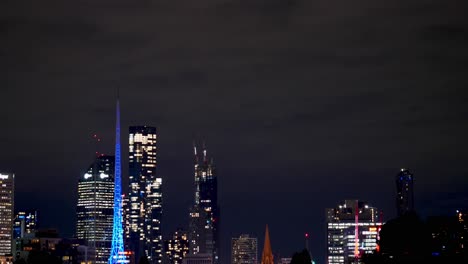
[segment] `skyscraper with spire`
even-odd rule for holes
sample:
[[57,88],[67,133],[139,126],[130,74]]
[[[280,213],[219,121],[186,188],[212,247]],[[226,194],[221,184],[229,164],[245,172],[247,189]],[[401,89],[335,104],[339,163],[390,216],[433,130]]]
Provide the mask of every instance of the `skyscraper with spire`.
[[116,140],[115,147],[114,180],[114,204],[113,229],[111,247],[111,252],[109,260],[109,264],[122,263],[125,261],[124,250],[122,220],[122,203],[121,180],[121,156],[120,133],[120,107],[119,102],[117,99],[116,110]]
[[211,255],[214,264],[219,263],[219,208],[217,198],[217,177],[213,160],[208,158],[207,149],[203,143],[202,155],[201,160],[196,146],[194,143],[194,191],[195,195],[194,204],[190,210],[189,236],[190,248],[190,254],[197,254],[202,253]]
[[151,264],[155,264],[162,263],[162,253],[163,245],[161,228],[162,212],[162,178],[157,176],[156,169],[156,146],[157,136],[155,127],[145,126],[131,126],[129,129],[129,177],[128,206],[125,210],[126,214],[126,241],[130,250],[134,251],[136,261],[139,261],[141,257],[146,256]]
[[265,235],[263,251],[262,253],[262,257],[261,264],[274,264],[274,259],[271,247],[269,232],[268,225],[266,225]]

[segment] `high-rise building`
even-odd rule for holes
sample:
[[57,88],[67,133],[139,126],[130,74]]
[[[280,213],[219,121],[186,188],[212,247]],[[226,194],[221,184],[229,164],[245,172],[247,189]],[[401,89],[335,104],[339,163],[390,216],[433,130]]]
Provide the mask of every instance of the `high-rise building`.
[[0,257],[10,256],[12,254],[13,236],[13,230],[14,194],[14,174],[8,173],[0,173]]
[[397,196],[396,199],[397,212],[398,216],[400,216],[406,213],[414,210],[414,204],[413,175],[409,170],[402,168],[396,177]]
[[125,236],[130,250],[134,252],[137,262],[142,256],[146,256],[151,264],[162,263],[162,234],[161,229],[162,207],[162,177],[157,177],[156,170],[156,128],[147,126],[133,126],[129,128],[129,178],[128,209],[125,209],[128,219]]
[[261,264],[274,264],[274,258],[271,247],[269,232],[268,225],[266,225],[265,235],[264,244],[262,255]]
[[257,264],[257,238],[251,237],[247,234],[243,234],[239,236],[241,237],[231,239],[231,264]]
[[363,202],[356,200],[348,200],[334,208],[327,209],[327,264],[360,263],[360,259],[363,252],[369,253],[377,246],[378,232],[382,224],[379,222],[377,209]]
[[195,199],[194,204],[190,210],[189,238],[190,244],[190,254],[196,254],[200,253],[207,254],[211,254],[214,264],[219,264],[219,208],[217,198],[217,177],[213,160],[209,160],[207,156],[207,150],[203,145],[203,156],[201,161],[199,158],[196,146],[194,146],[195,163],[194,164],[194,178]]
[[108,263],[110,252],[112,238],[113,224],[114,188],[114,156],[100,156],[95,159],[83,176],[79,178],[78,187],[77,221],[76,226],[76,234],[78,239],[83,239],[88,247],[93,248],[95,254],[89,258],[94,263]]
[[182,264],[182,262],[184,258],[189,251],[189,243],[187,233],[180,229],[178,229],[178,230],[174,232],[171,239],[165,241],[165,252],[168,259],[171,264]]
[[38,226],[38,214],[37,210],[28,210],[26,211],[21,211],[17,212],[14,220],[13,229],[13,237],[14,239],[23,238],[26,236],[30,236],[34,235],[37,230]]

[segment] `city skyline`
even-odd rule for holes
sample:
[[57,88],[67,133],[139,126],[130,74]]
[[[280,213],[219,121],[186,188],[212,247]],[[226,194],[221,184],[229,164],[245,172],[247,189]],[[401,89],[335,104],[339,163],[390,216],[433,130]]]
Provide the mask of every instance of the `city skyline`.
[[[202,164],[205,163],[212,167],[212,159],[208,159],[206,155],[206,147],[203,147],[202,154],[203,152],[203,158],[201,159],[202,163]],[[405,175],[409,174],[412,179],[413,175],[414,174],[410,173],[407,169],[403,169],[395,170],[399,172],[397,173],[399,174],[393,174],[396,175],[397,183],[401,173],[401,175]],[[99,154],[96,160],[100,160],[98,159],[103,158],[105,159],[109,157],[104,154]],[[273,250],[275,256],[281,256],[281,253],[277,250]],[[130,130],[128,131],[132,131],[132,129],[139,128],[147,128],[145,127],[141,127],[129,126]],[[312,249],[312,253],[313,252],[320,256],[320,251],[316,252],[313,251],[317,251],[316,249]],[[396,195],[398,196],[398,190],[399,186],[398,183],[395,189],[397,190],[395,194]],[[183,223],[185,221],[181,221],[182,223],[178,225],[185,225],[189,226],[190,224]],[[86,177],[89,172],[90,174],[91,167],[90,167],[84,177]],[[197,165],[196,163],[195,170],[195,175],[197,175]],[[190,208],[183,208],[181,209],[186,209],[187,212],[190,212]],[[196,192],[195,196],[199,198],[200,194]],[[205,171],[206,169],[201,168],[200,172],[201,171]],[[165,233],[170,232],[169,230],[165,230]],[[196,149],[195,147],[195,154],[197,154]],[[155,132],[155,128],[150,128],[153,129]],[[195,155],[195,156],[197,160],[197,155]],[[127,177],[124,177],[124,181]],[[382,222],[382,219],[378,220]],[[379,218],[381,217],[383,216],[379,216]],[[397,216],[397,213],[396,215],[393,216]],[[132,142],[132,140],[129,141]],[[411,188],[413,188],[412,185]],[[399,200],[398,197],[397,200]],[[397,211],[398,214],[398,210],[395,211]],[[300,246],[297,247],[300,248]],[[397,208],[398,209],[398,205]]]
[[421,217],[452,213],[468,204],[467,177],[468,144],[467,101],[468,76],[467,1],[383,0],[335,1],[278,0],[126,1],[119,0],[33,1],[0,2],[0,123],[0,172],[15,173],[15,209],[35,208],[40,212],[41,227],[57,227],[62,236],[71,237],[75,230],[77,183],[95,157],[96,143],[92,136],[98,133],[100,154],[113,155],[115,124],[113,120],[116,88],[120,90],[122,113],[122,191],[128,187],[128,127],[138,125],[150,125],[158,128],[158,177],[163,178],[164,198],[163,238],[188,221],[188,211],[193,203],[193,141],[206,141],[210,155],[214,155],[218,176],[218,201],[220,209],[221,264],[229,264],[230,238],[246,233],[262,240],[265,223],[269,224],[273,254],[288,258],[304,246],[303,233],[309,233],[311,254],[322,264],[326,258],[326,218],[323,211],[347,199],[365,200],[383,212],[384,222],[397,216],[395,178],[400,168],[407,168],[414,176],[414,207]]

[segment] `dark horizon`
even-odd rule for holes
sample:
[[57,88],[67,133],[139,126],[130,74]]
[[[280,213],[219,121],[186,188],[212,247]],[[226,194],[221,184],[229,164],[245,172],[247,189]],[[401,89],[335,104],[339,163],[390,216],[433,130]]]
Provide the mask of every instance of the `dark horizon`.
[[[384,221],[396,217],[396,176],[402,167],[414,173],[415,208],[422,217],[451,213],[467,205],[468,115],[468,34],[467,1],[383,0],[336,1],[274,0],[132,1],[47,0],[43,1],[3,1],[0,5],[0,120],[0,172],[16,173],[16,209],[39,209],[41,227],[57,227],[65,237],[74,233],[78,179],[93,161],[96,150],[113,155],[116,88],[120,90],[122,121],[123,189],[126,193],[128,178],[128,127],[134,125],[156,126],[158,135],[157,172],[163,179],[163,233],[166,237],[178,227],[188,225],[188,210],[192,202],[193,166],[192,142],[204,140],[217,168],[222,246],[222,264],[229,264],[231,238],[246,232],[257,238],[261,249],[265,224],[269,225],[273,252],[287,257],[304,248],[303,234],[309,232],[311,253],[324,263],[326,248],[325,210],[347,199],[360,199],[384,211]],[[98,134],[102,140],[97,147],[93,134]]]

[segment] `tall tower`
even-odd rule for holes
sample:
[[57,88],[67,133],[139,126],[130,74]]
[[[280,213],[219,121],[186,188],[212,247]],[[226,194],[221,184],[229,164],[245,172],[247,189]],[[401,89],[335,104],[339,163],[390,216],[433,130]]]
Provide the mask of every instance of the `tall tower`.
[[414,211],[414,201],[413,180],[413,176],[409,170],[402,168],[396,177],[397,196],[396,198],[397,216],[401,216],[410,211]]
[[122,225],[123,221],[122,216],[122,203],[121,180],[121,156],[120,133],[120,107],[119,102],[117,99],[116,110],[116,136],[115,151],[114,184],[114,188],[113,229],[111,247],[111,252],[109,260],[109,264],[122,263],[125,261],[124,251],[123,234],[123,230]]
[[268,225],[266,225],[265,235],[263,251],[262,253],[262,257],[261,264],[274,264],[274,259],[271,247],[269,232]]
[[156,144],[157,136],[155,127],[143,126],[131,126],[129,129],[129,185],[127,217],[126,237],[130,250],[134,251],[137,262],[143,256],[147,257],[150,263],[155,264],[162,263],[162,234],[161,230],[162,210],[162,177],[157,177],[156,170]]
[[257,264],[257,238],[251,237],[247,234],[243,234],[238,238],[232,238],[231,243],[231,264]]
[[4,174],[0,173],[0,259],[4,259],[4,257],[12,254],[13,231],[14,205],[14,174],[8,173]]
[[113,227],[114,199],[114,173],[115,167],[114,160],[114,156],[100,156],[91,164],[85,174],[79,179],[78,186],[77,221],[76,225],[77,238],[85,240],[88,247],[92,248],[93,255],[88,258],[95,263],[104,264],[109,261],[112,238]]
[[208,159],[206,147],[203,146],[201,161],[195,145],[194,147],[194,154],[195,158],[194,171],[194,181],[195,197],[194,204],[190,211],[189,237],[190,245],[190,254],[196,254],[201,253],[211,255],[214,264],[219,264],[219,208],[217,198],[217,177],[214,164],[212,159]]

